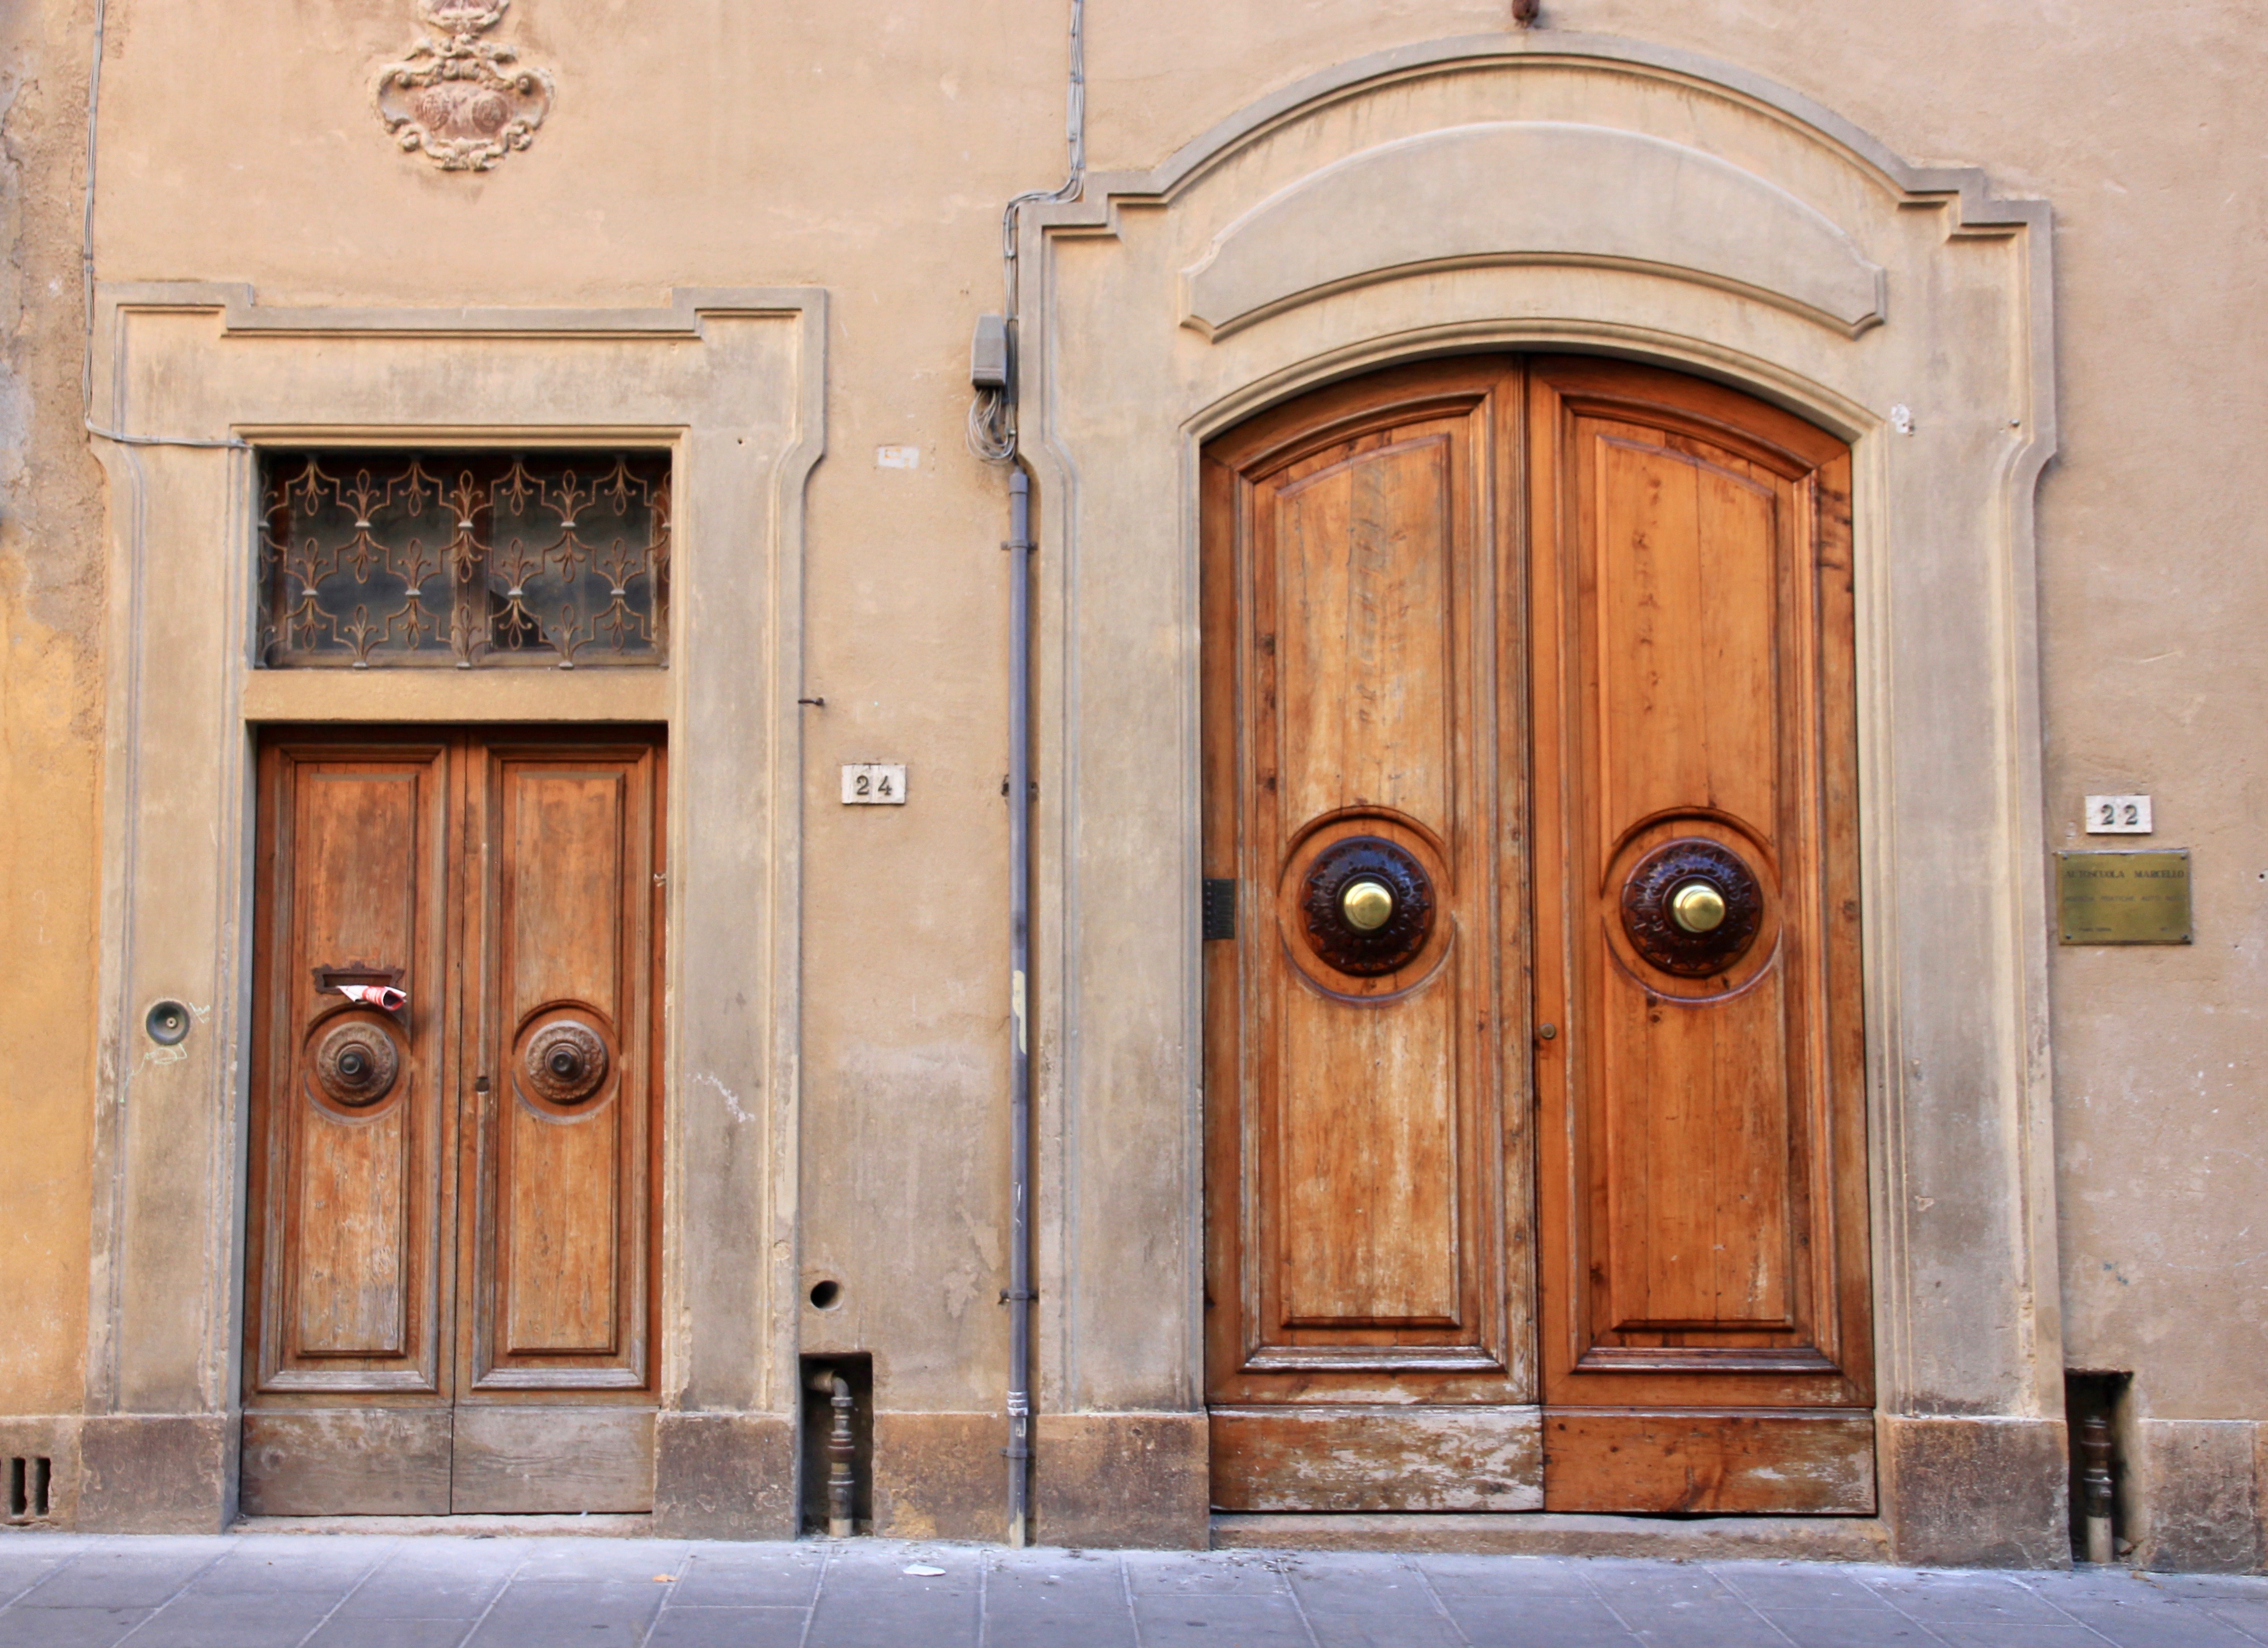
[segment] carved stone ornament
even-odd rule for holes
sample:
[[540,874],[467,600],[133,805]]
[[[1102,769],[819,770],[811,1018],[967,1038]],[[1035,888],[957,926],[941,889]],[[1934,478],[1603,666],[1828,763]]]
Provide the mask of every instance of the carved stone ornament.
[[568,1107],[588,1100],[604,1084],[609,1067],[609,1056],[603,1040],[591,1027],[571,1019],[560,1019],[543,1026],[527,1040],[522,1063],[522,1076],[530,1092],[550,1102]]
[[501,19],[510,0],[417,0],[417,17],[435,33],[416,43],[406,58],[383,70],[375,92],[378,113],[403,151],[423,153],[443,170],[488,170],[512,150],[526,148],[552,105],[555,87],[548,71],[519,65],[516,49],[482,37]]
[[1323,849],[1312,862],[1301,888],[1300,903],[1309,946],[1330,967],[1355,976],[1373,976],[1395,971],[1414,960],[1424,948],[1433,925],[1434,901],[1430,879],[1419,861],[1400,844],[1380,836],[1360,835],[1344,838]]
[[328,1099],[350,1108],[365,1108],[379,1102],[394,1089],[399,1072],[399,1053],[393,1038],[382,1026],[366,1020],[350,1019],[332,1027],[318,1041],[312,1061],[315,1083]]
[[1736,852],[1715,842],[1698,837],[1668,841],[1643,857],[1625,879],[1621,900],[1624,931],[1639,956],[1655,967],[1678,977],[1701,978],[1724,970],[1748,951],[1763,924],[1763,895],[1755,873]]

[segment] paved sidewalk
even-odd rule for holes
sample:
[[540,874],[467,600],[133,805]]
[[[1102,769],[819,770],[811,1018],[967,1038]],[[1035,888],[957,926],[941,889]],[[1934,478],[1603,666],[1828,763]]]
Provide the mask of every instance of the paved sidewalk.
[[2239,1648],[2268,1644],[2268,1579],[2091,1571],[2073,1574],[1962,1573],[1763,1562],[1693,1563],[1499,1556],[1404,1556],[1241,1551],[1199,1554],[1027,1551],[880,1541],[754,1545],[588,1538],[248,1534],[206,1538],[129,1538],[29,1534],[0,1537],[0,1648],[1631,1648],[1633,1644],[1738,1648]]

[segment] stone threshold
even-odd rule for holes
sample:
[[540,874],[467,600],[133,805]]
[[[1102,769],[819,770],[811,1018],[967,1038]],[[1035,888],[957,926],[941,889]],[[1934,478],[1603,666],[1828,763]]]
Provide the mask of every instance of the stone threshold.
[[1210,1519],[1212,1548],[1626,1557],[1677,1561],[1742,1559],[1867,1563],[1892,1562],[1888,1527],[1880,1517],[1724,1516],[1667,1517],[1536,1512],[1413,1513],[1216,1513]]
[[448,1535],[462,1537],[555,1536],[648,1537],[653,1534],[653,1519],[650,1513],[577,1513],[570,1514],[364,1515],[242,1516],[228,1529],[231,1534],[420,1535]]

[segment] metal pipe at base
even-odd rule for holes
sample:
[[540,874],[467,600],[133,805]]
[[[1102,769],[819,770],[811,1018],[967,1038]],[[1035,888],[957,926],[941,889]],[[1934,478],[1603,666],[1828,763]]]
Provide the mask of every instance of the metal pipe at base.
[[2111,1468],[2112,1444],[2108,1416],[2098,1413],[2087,1415],[2080,1422],[2079,1445],[2082,1462],[2081,1482],[2083,1499],[2085,1559],[2090,1563],[2107,1564],[2116,1561],[2114,1527],[2115,1483]]
[[830,1403],[834,1416],[827,1446],[828,1463],[828,1534],[834,1538],[850,1538],[856,1534],[856,1442],[851,1422],[854,1401],[850,1385],[839,1372],[830,1376]]

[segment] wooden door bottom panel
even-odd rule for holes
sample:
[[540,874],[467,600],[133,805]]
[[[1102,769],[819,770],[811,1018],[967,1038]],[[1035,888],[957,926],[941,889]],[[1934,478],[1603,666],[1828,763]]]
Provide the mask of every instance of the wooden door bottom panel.
[[519,1514],[650,1512],[652,1508],[654,1412],[652,1409],[467,1405],[455,1409],[453,1509],[456,1513]]
[[1543,1412],[1543,1509],[1553,1512],[1691,1512],[1868,1515],[1876,1510],[1874,1416],[1870,1410],[1653,1410],[1551,1408]]
[[306,1409],[288,1412],[246,1412],[243,1420],[240,1462],[240,1505],[247,1515],[446,1515],[451,1508],[452,1413],[446,1405],[416,1409]]
[[1210,1416],[1212,1504],[1224,1512],[1513,1512],[1543,1508],[1541,1410],[1534,1406],[1436,1406],[1214,1408]]

